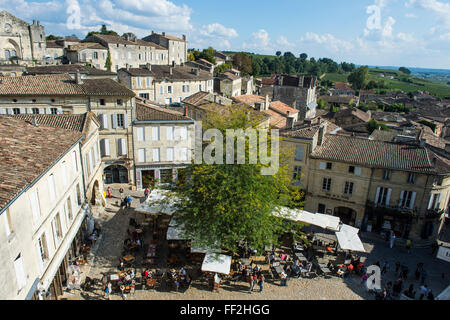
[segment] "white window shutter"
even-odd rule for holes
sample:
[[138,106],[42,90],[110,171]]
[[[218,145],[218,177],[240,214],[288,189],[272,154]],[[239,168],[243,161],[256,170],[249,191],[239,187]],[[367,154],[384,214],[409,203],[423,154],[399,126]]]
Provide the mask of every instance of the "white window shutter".
[[187,140],[187,133],[188,131],[186,126],[182,126],[184,127],[181,127],[181,140],[185,140],[183,141]]
[[183,161],[187,161],[188,159],[188,148],[181,148],[180,160]]
[[39,204],[37,191],[35,190],[34,192],[30,193],[29,198],[32,210],[34,222],[36,223],[39,221],[40,217],[40,209]]
[[26,108],[20,107],[20,114],[26,114]]
[[144,141],[145,128],[143,127],[138,127],[137,129],[137,133],[138,141]]
[[355,167],[355,175],[359,175],[360,176],[362,172],[362,171],[361,167]]
[[438,194],[437,200],[435,204],[435,209],[439,209],[440,205],[441,198],[441,194]]
[[418,193],[414,192],[413,191],[410,203],[410,205],[409,209],[413,209],[414,207],[416,196],[416,194]]
[[154,149],[153,150],[153,160],[154,162],[158,162],[160,161],[159,158],[160,160],[159,155],[159,150],[160,149],[156,148]]
[[108,129],[109,128],[108,125],[108,118],[107,114],[102,114],[102,118],[103,118],[102,122],[103,126],[104,129]]
[[388,206],[389,206],[390,199],[392,191],[392,190],[393,189],[389,188],[387,193],[385,205]]
[[104,129],[104,118],[103,116],[105,115],[101,114],[98,114],[98,116],[100,123],[100,129]]
[[42,260],[41,249],[40,251],[39,240],[36,246],[37,252],[38,262],[40,272],[41,271],[42,271],[44,267],[44,262]]
[[380,187],[378,187],[377,190],[375,200],[375,204],[377,207],[380,191]]
[[46,114],[51,114],[51,108],[46,108]]
[[39,114],[45,114],[45,108],[39,108]]
[[434,195],[432,194],[430,194],[430,197],[427,209],[430,210],[428,209],[432,209],[433,199]]
[[166,127],[166,139],[169,140],[173,140],[174,138],[174,128],[173,126],[170,126]]
[[400,195],[399,204],[398,206],[400,207],[402,204],[403,199],[405,192],[406,191],[402,190]]
[[159,140],[159,127],[152,127],[152,140],[156,141]]
[[147,162],[145,160],[145,149],[139,149],[138,152],[138,161],[142,163],[143,163]]
[[17,283],[19,290],[23,288],[26,284],[26,275],[23,263],[23,259],[21,255],[19,255],[19,256],[14,262],[14,266],[16,274]]
[[172,148],[168,148],[166,149],[167,151],[167,161],[174,161],[174,149]]
[[181,138],[181,131],[180,127],[175,127],[174,130],[174,140],[179,141]]
[[125,129],[128,128],[128,114],[124,114],[124,127]]
[[6,114],[7,113],[6,110],[7,109],[1,108],[0,109],[0,114]]
[[119,138],[119,154],[122,155],[126,155],[127,153],[126,140],[121,138],[120,140]]
[[29,114],[33,114],[33,112],[32,108],[26,108],[26,113]]
[[115,114],[111,114],[112,124],[112,128],[115,129],[117,128],[117,115]]
[[110,144],[109,139],[103,139],[104,143],[104,155],[106,156],[110,156]]
[[326,168],[326,163],[324,162],[320,162],[320,169],[325,170]]

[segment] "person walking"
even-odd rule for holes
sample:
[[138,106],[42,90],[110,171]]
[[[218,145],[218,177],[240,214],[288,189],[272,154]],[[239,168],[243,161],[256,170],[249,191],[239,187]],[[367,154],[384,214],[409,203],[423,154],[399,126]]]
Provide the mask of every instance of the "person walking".
[[111,187],[108,187],[107,190],[107,194],[108,198],[112,198],[112,192]]
[[415,273],[415,277],[417,281],[419,281],[423,270],[423,263],[418,263],[417,266]]
[[124,189],[122,187],[119,189],[120,197],[123,198]]
[[258,292],[262,292],[263,291],[263,287],[264,281],[265,279],[263,274],[261,273],[259,276],[258,285],[259,283],[260,291]]
[[144,192],[145,199],[147,199],[149,195],[150,191],[147,187]]
[[393,234],[392,232],[392,235],[390,241],[390,248],[392,249],[394,246],[396,237],[394,232]]
[[251,277],[250,278],[251,283],[250,292],[252,292],[254,287],[256,286],[254,285],[257,285],[258,280],[257,275],[256,273],[252,273]]
[[421,273],[421,284],[424,284],[426,280],[428,275],[426,271],[427,270],[423,270]]
[[410,239],[407,239],[406,242],[406,249],[408,253],[408,255],[411,251],[411,246],[412,244]]
[[107,284],[106,284],[104,289],[105,295],[106,296],[108,300],[110,300],[110,296],[112,289],[112,285],[110,281],[108,281]]
[[126,198],[127,206],[129,208],[131,208],[132,199],[130,195],[129,194]]
[[395,273],[398,274],[400,267],[401,264],[398,260],[395,264]]
[[420,295],[419,300],[421,300],[425,297],[423,296],[426,296],[428,292],[428,286],[426,285],[422,285],[420,288]]

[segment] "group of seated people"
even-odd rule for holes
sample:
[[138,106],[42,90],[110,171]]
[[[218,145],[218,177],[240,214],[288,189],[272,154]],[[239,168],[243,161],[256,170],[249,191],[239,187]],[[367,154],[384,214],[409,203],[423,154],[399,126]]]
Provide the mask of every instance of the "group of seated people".
[[[364,271],[365,266],[361,263],[359,255],[355,257],[351,257],[350,259],[350,263],[348,263],[348,259],[346,259],[346,260],[343,264],[337,265],[336,269],[336,273],[340,276],[346,276],[344,275],[355,273],[353,274],[359,275],[363,273]],[[332,271],[333,266],[330,261],[329,263],[329,267]]]
[[190,284],[192,280],[186,269],[182,267],[178,272],[174,269],[169,270],[167,275],[168,277],[168,281],[172,283],[175,287],[178,292],[180,285],[182,285],[188,287]]
[[311,262],[308,262],[304,263],[297,259],[293,262],[291,269],[293,274],[298,277],[301,276],[302,272],[311,272],[313,266]]

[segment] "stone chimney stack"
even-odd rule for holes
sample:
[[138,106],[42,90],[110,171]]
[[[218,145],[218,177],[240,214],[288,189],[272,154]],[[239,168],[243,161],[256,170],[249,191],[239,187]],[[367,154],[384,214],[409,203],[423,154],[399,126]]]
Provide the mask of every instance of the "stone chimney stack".
[[126,64],[126,70],[130,70],[130,65],[128,64]]
[[75,80],[76,84],[80,85],[83,84],[82,77],[81,79],[81,74],[79,70],[77,70],[76,73]]
[[186,35],[182,35],[182,38],[185,42],[186,40]]
[[269,110],[270,106],[270,102],[269,97],[267,94],[265,97],[265,110]]
[[149,63],[146,64],[146,69],[150,71],[151,71],[151,64]]
[[201,69],[197,68],[193,70],[196,70],[194,71],[196,76],[199,76],[200,74],[200,70]]
[[287,118],[286,119],[286,128],[288,129],[292,129],[290,130],[294,129],[295,119],[290,117],[289,117]]
[[173,67],[169,67],[169,71],[170,75],[173,75]]
[[319,129],[319,133],[317,145],[320,146],[322,145],[324,141],[327,128],[327,126],[326,122],[323,122]]

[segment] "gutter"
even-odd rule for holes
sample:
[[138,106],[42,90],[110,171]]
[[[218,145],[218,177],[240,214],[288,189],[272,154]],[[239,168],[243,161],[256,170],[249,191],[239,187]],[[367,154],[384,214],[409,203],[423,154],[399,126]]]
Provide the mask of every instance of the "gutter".
[[32,183],[28,185],[18,194],[6,205],[1,209],[0,210],[0,215],[18,198],[29,189],[34,186],[37,182],[54,167],[57,162],[58,162],[64,157],[68,154],[69,150],[73,148],[76,144],[80,144],[82,140],[86,139],[84,133],[80,138],[79,140],[78,140],[60,156],[55,162],[35,179]]
[[136,120],[132,122],[134,123],[133,124],[146,124],[163,123],[184,123],[195,124],[195,121],[193,120]]

